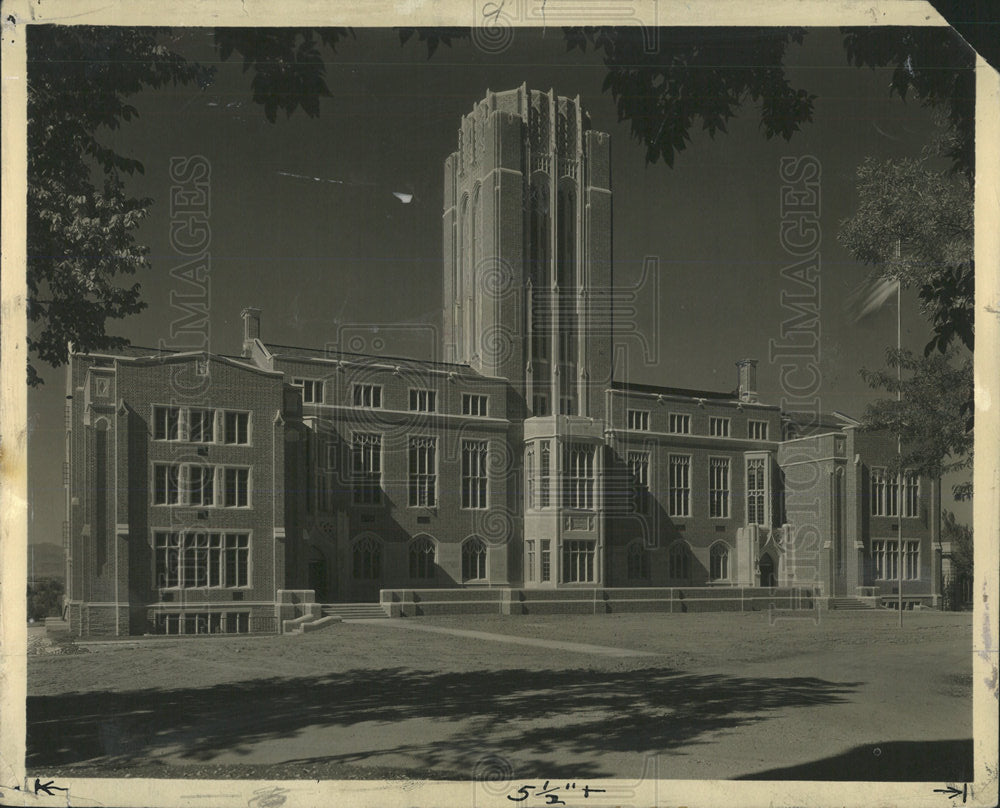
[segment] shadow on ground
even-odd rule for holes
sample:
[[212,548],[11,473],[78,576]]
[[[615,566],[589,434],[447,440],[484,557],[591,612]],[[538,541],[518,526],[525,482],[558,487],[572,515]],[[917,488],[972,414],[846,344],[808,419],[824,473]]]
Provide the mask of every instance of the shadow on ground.
[[[177,749],[183,763],[208,763],[221,752],[243,754],[251,764],[255,744],[294,737],[303,729],[352,728],[358,740],[355,751],[294,762],[365,765],[365,759],[384,752],[406,755],[422,768],[472,773],[485,756],[505,756],[505,750],[515,749],[521,761],[549,757],[565,761],[565,770],[577,777],[614,777],[616,773],[582,761],[608,751],[652,755],[711,742],[709,735],[764,720],[790,709],[846,702],[861,683],[839,683],[812,677],[758,678],[690,674],[663,668],[621,672],[585,670],[505,670],[464,673],[442,673],[397,668],[378,670],[360,669],[319,677],[271,678],[199,688],[101,693],[72,693],[28,698],[28,767],[33,770],[88,762],[105,766],[147,760]],[[425,719],[430,733],[425,741],[410,729],[411,743],[399,743],[391,724]],[[369,728],[360,722],[378,722],[388,729],[384,746],[364,745]],[[545,765],[545,775],[560,776],[561,768]],[[339,751],[344,752],[346,733],[340,733]],[[516,771],[518,777],[540,773]]]
[[743,776],[735,779],[756,780],[911,781],[936,782],[970,782],[974,781],[973,766],[973,739],[958,739],[937,741],[891,741],[859,746],[841,754],[803,764],[772,769]]

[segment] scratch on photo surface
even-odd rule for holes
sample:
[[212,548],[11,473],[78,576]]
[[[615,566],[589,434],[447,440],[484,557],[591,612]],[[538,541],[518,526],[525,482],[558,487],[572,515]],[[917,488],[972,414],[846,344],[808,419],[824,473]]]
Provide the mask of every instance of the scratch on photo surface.
[[983,602],[984,606],[982,634],[983,646],[978,655],[989,662],[992,668],[990,677],[986,679],[985,683],[992,693],[995,699],[1000,699],[1000,692],[998,692],[998,678],[999,678],[997,662],[997,650],[993,644],[988,605],[989,605],[988,582],[983,582]]

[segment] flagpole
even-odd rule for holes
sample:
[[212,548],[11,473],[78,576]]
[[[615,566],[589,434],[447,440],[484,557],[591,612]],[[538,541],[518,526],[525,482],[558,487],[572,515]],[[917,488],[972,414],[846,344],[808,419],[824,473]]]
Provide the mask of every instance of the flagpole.
[[[902,628],[903,614],[903,600],[902,596],[903,580],[903,516],[905,512],[903,475],[901,446],[902,428],[902,408],[898,405],[897,410],[900,421],[897,433],[897,452],[898,466],[897,477],[898,493],[897,510],[899,522],[899,528],[897,532],[898,620],[898,627]],[[902,283],[897,279],[897,405],[901,404],[901,293]]]

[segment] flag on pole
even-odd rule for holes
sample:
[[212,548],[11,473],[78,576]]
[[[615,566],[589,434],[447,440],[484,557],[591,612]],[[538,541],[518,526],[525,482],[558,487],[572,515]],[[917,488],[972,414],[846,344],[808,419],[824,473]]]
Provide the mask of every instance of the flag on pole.
[[872,273],[869,277],[855,288],[848,296],[845,307],[855,323],[876,312],[892,297],[898,293],[899,281],[895,279],[886,279]]

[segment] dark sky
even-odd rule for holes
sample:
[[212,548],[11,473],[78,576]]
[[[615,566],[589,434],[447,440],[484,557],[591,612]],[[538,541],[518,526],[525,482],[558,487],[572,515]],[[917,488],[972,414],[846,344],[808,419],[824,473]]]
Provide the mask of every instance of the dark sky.
[[[203,155],[211,165],[211,349],[228,354],[240,351],[240,309],[251,304],[263,308],[262,335],[266,341],[320,347],[350,335],[369,347],[381,338],[385,353],[430,357],[440,321],[442,263],[441,226],[443,160],[455,149],[459,120],[487,92],[521,85],[582,98],[596,129],[611,133],[614,201],[614,274],[618,289],[637,285],[645,256],[658,256],[661,275],[637,295],[638,315],[621,329],[642,334],[648,345],[647,362],[630,337],[630,380],[725,391],[734,387],[736,359],[758,357],[761,399],[777,403],[781,396],[777,367],[768,362],[768,346],[789,314],[781,305],[781,291],[799,292],[779,271],[792,262],[779,241],[779,159],[813,154],[821,164],[821,407],[860,416],[872,395],[857,371],[884,365],[884,350],[895,342],[895,303],[856,324],[844,309],[847,296],[868,274],[835,242],[839,222],[853,213],[856,168],[865,157],[917,157],[934,130],[930,111],[888,95],[889,72],[849,67],[836,29],[814,29],[788,53],[789,80],[817,95],[813,121],[789,141],[764,138],[752,103],[714,140],[698,130],[672,167],[645,164],[645,150],[619,122],[611,96],[600,91],[606,70],[596,54],[567,53],[559,30],[518,29],[508,50],[488,55],[462,40],[428,58],[423,44],[401,45],[395,30],[361,29],[328,57],[327,80],[333,97],[322,100],[318,119],[299,113],[270,125],[250,98],[250,79],[237,60],[220,64],[215,84],[205,91],[184,87],[147,92],[132,99],[141,117],[105,140],[146,165],[134,191],[156,201],[138,239],[150,246],[152,267],[141,279],[148,310],[111,328],[140,345],[171,344],[170,325],[181,313],[171,305],[171,294],[192,292],[169,273],[184,260],[169,246],[169,165],[171,157]],[[46,386],[30,393],[30,541],[61,541],[64,372],[43,367]],[[212,61],[211,30],[176,29],[169,45],[193,60]],[[903,344],[921,350],[930,335],[912,293],[903,293]],[[414,195],[405,205],[392,192]]]

